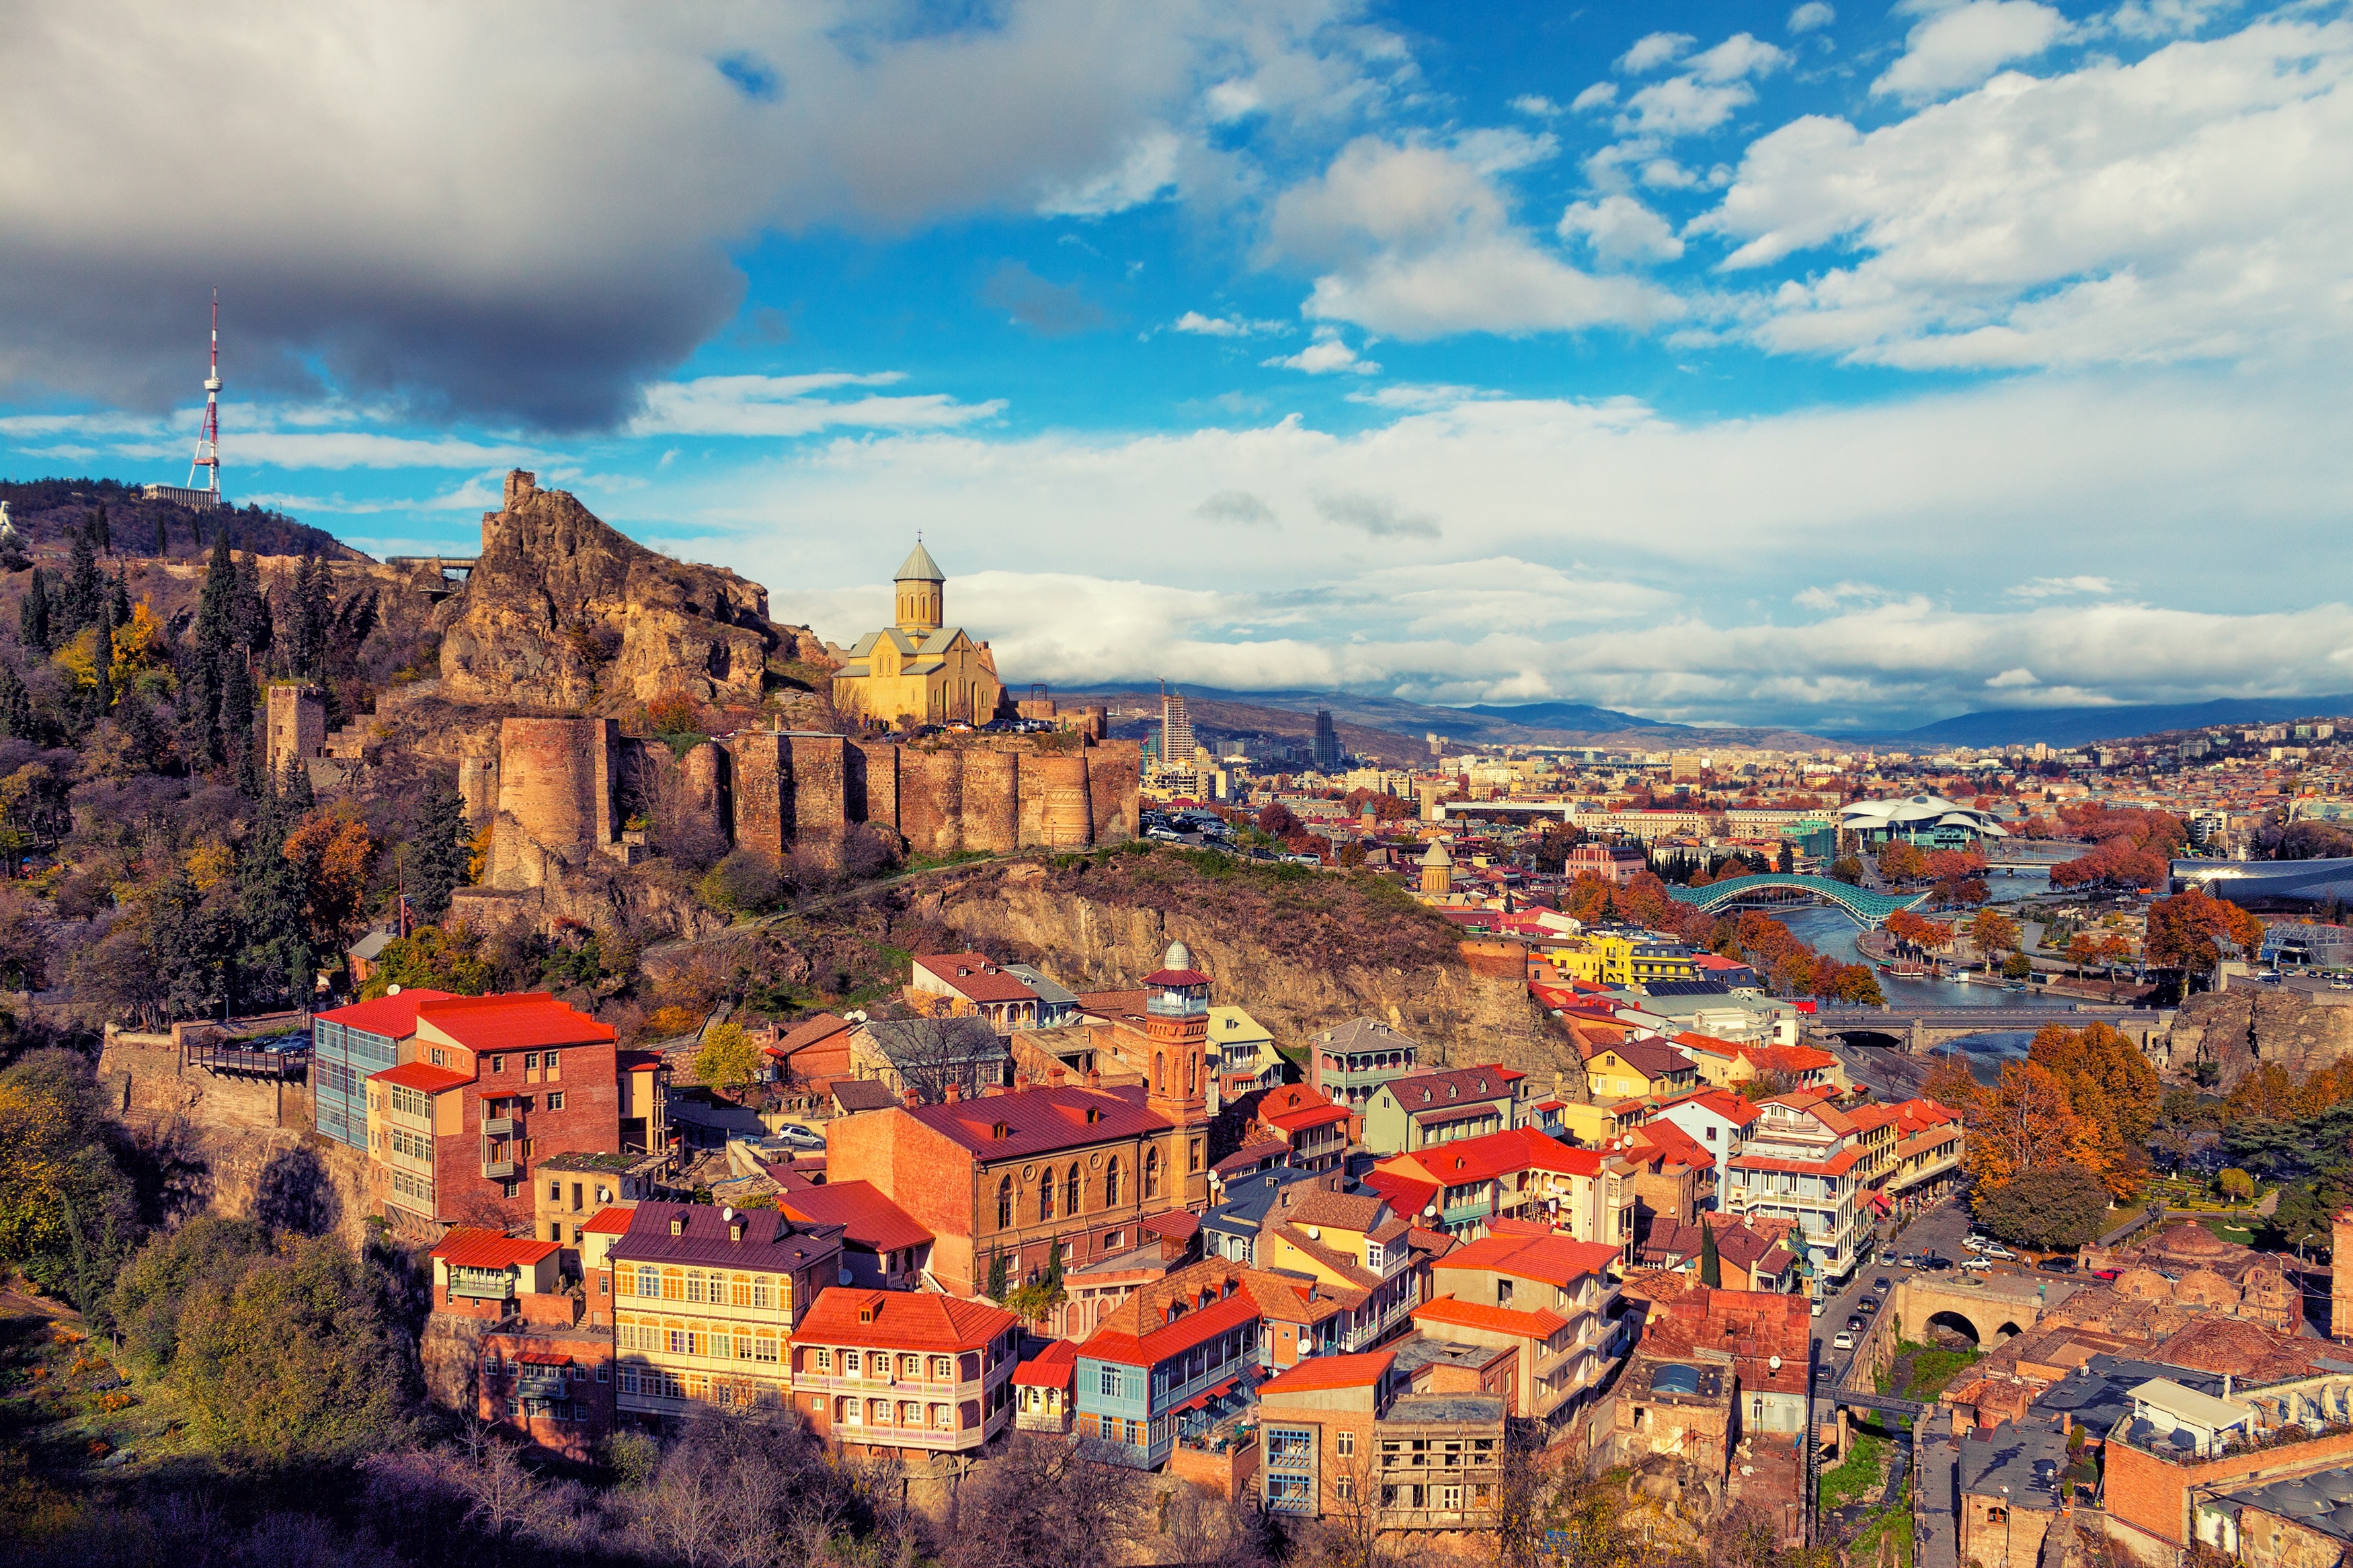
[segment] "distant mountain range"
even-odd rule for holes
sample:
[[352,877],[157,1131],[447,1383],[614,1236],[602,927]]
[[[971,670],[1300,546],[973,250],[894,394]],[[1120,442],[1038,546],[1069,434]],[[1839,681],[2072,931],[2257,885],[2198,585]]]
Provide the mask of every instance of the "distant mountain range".
[[1912,730],[1850,739],[1921,745],[1982,747],[2042,742],[2058,747],[2225,725],[2257,724],[2353,714],[2353,694],[2270,699],[2222,699],[2198,704],[2161,704],[1986,710],[1960,715]]

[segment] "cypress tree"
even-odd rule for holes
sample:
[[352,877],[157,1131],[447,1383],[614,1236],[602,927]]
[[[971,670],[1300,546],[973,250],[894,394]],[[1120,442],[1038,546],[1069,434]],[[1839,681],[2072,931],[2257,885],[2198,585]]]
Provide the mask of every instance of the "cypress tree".
[[222,758],[230,769],[237,788],[259,801],[268,793],[267,783],[255,761],[253,741],[254,687],[242,647],[231,647],[221,682],[218,720]]
[[286,823],[273,793],[264,790],[255,821],[238,854],[238,915],[241,927],[240,960],[252,984],[275,989],[311,967],[312,955],[302,917],[303,893],[301,869],[284,856]]
[[129,625],[132,617],[132,608],[127,586],[127,574],[124,568],[119,565],[111,582],[111,595],[115,626],[119,627]]
[[411,903],[421,918],[438,924],[447,911],[452,890],[468,884],[472,849],[462,799],[445,777],[428,786],[411,841],[406,880]]
[[167,514],[158,513],[155,520],[155,553],[160,558],[168,556],[170,552],[168,533]]
[[112,669],[115,638],[120,624],[117,619],[114,597],[110,594],[101,593],[98,623],[99,635],[94,653],[98,712],[102,715],[112,708],[117,694],[114,688]]
[[1713,1289],[1721,1288],[1722,1282],[1720,1256],[1716,1246],[1714,1228],[1705,1223],[1705,1215],[1701,1215],[1703,1239],[1700,1260],[1700,1281],[1703,1286]]
[[306,764],[301,758],[290,758],[277,784],[281,813],[290,819],[312,809],[317,802]]
[[107,589],[99,569],[92,531],[86,528],[76,531],[71,542],[67,574],[53,610],[53,634],[58,644],[69,640],[84,627],[95,624],[99,617],[99,605]]
[[234,638],[236,567],[225,531],[216,535],[199,597],[199,604],[194,627],[196,645],[205,660],[217,668]]
[[32,571],[26,593],[20,605],[19,641],[26,648],[39,650],[44,657],[53,648],[50,608],[46,586],[45,573],[37,565]]
[[13,665],[0,663],[0,736],[25,739],[34,739],[34,723],[28,691]]
[[100,552],[111,556],[111,526],[106,508],[101,501],[97,507],[90,519],[90,527],[93,542]]
[[258,556],[248,552],[235,559],[232,619],[236,637],[255,658],[269,654],[272,644],[273,621],[270,607],[261,584]]

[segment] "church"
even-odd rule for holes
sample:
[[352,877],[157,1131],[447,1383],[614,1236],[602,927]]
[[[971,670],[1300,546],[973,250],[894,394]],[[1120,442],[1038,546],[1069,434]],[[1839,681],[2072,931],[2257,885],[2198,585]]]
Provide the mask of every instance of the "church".
[[919,540],[896,574],[895,625],[867,635],[856,644],[832,681],[832,703],[842,717],[886,725],[988,721],[997,716],[1005,695],[988,644],[971,640],[961,628],[944,626],[944,575]]

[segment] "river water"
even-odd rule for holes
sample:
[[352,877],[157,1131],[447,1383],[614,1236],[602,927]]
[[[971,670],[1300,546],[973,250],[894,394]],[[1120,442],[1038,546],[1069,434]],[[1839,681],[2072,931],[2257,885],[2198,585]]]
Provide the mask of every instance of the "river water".
[[[2072,1010],[2075,997],[2052,997],[2037,992],[2012,993],[1998,987],[1936,979],[1915,979],[1877,973],[1880,987],[1892,1005],[1944,1009],[1976,1007],[2032,1007],[2058,1014]],[[1861,929],[1841,910],[1828,906],[1807,906],[1772,912],[1804,942],[1844,963],[1864,962],[1855,942]],[[1991,1030],[1950,1039],[1937,1047],[1958,1050],[1968,1058],[1973,1074],[1982,1081],[1992,1081],[2005,1060],[2022,1058],[2033,1036],[2031,1031]],[[1988,876],[1990,901],[2006,902],[2049,892],[2048,871],[1993,872]]]

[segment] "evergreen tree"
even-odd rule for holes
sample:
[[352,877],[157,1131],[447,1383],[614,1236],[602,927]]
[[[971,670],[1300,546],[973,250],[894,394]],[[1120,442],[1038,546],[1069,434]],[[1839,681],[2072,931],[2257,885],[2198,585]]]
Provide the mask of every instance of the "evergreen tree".
[[216,536],[200,594],[194,630],[196,646],[204,660],[217,670],[227,649],[235,640],[235,598],[237,588],[236,564],[224,531]]
[[1702,1215],[1703,1239],[1699,1267],[1701,1285],[1712,1289],[1720,1289],[1722,1285],[1721,1262],[1715,1240],[1714,1228],[1705,1223],[1705,1216]]
[[170,552],[168,533],[167,514],[158,512],[155,521],[155,553],[160,558],[168,556]]
[[462,799],[446,779],[438,779],[428,787],[410,844],[405,880],[411,904],[421,918],[437,923],[445,916],[453,890],[468,884],[472,849]]
[[53,649],[51,616],[44,572],[37,565],[32,571],[26,595],[20,605],[19,641],[26,648],[38,650],[44,657]]
[[237,639],[255,657],[266,656],[271,649],[273,623],[269,602],[261,584],[258,556],[249,552],[235,558],[232,621]]
[[0,662],[0,736],[25,739],[34,739],[35,724],[27,689],[13,666]]
[[303,915],[304,891],[301,868],[284,856],[287,822],[273,792],[263,791],[256,820],[239,850],[237,910],[241,927],[240,962],[248,986],[276,991],[293,975],[309,972],[313,963]]
[[266,792],[266,781],[255,763],[253,741],[254,686],[242,647],[230,647],[222,677],[218,725],[221,758],[230,770],[239,790],[259,800]]
[[128,591],[126,569],[120,564],[112,579],[111,592],[113,608],[114,625],[118,627],[129,625],[132,617],[132,605]]
[[328,637],[335,618],[332,575],[314,550],[302,559],[296,580],[289,631],[290,643],[290,660],[294,673],[306,679],[316,679],[323,675]]
[[90,531],[94,543],[100,552],[110,556],[111,552],[111,526],[105,505],[101,502],[97,507],[90,521]]
[[156,983],[168,1017],[186,1017],[207,1012],[219,995],[224,961],[223,923],[216,914],[204,908],[202,899],[184,867],[175,868],[149,906],[148,951]]
[[53,634],[57,643],[62,644],[99,619],[99,605],[105,593],[105,584],[97,564],[97,553],[91,529],[76,530],[71,541],[68,571],[52,613]]
[[115,697],[112,670],[115,636],[120,625],[117,618],[114,597],[111,592],[101,592],[97,620],[99,636],[94,651],[96,679],[95,705],[100,717],[111,709]]
[[277,784],[281,813],[290,820],[311,810],[317,803],[306,764],[301,758],[290,758]]

